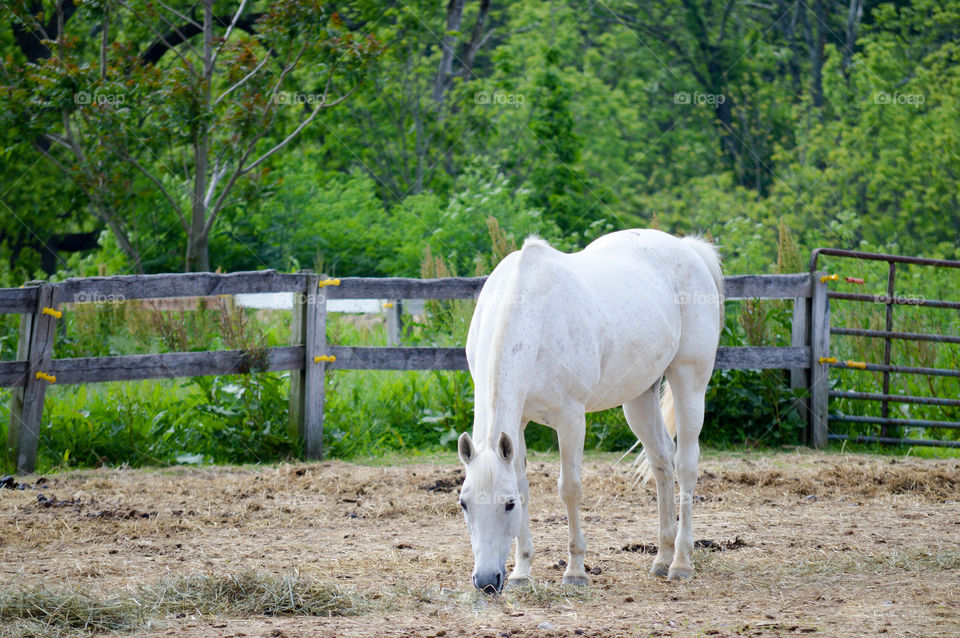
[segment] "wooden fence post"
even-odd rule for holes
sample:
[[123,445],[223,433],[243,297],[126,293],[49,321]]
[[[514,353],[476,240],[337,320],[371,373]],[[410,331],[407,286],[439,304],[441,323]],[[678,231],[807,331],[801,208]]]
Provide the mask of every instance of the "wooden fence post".
[[[801,297],[793,299],[793,307],[791,343],[791,347],[809,347],[809,328],[810,299],[806,297]],[[799,368],[791,368],[789,372],[790,389],[794,391],[802,389],[807,395],[796,399],[794,404],[800,416],[805,422],[809,422],[809,393],[810,389],[808,369],[804,367]]]
[[[7,447],[8,460],[11,465],[17,467],[17,452],[19,448],[19,435],[22,418],[25,377],[24,384],[12,387],[10,415],[8,428]],[[35,313],[21,314],[16,361],[28,361]]]
[[829,388],[829,363],[824,360],[830,356],[830,316],[829,300],[827,296],[827,284],[820,279],[825,273],[819,271],[813,274],[810,320],[810,348],[811,352],[810,371],[810,407],[808,436],[810,445],[816,448],[826,447],[828,440]]
[[[19,402],[15,399],[11,406],[10,438],[12,442],[15,429],[16,443],[15,452],[17,472],[30,475],[35,469],[46,388],[51,381],[46,378],[38,378],[37,373],[48,373],[56,327],[56,316],[42,312],[46,307],[55,310],[53,301],[54,285],[42,285],[38,293],[38,301],[36,313],[23,317],[21,324],[21,346],[25,340],[28,344],[26,359],[28,363],[26,375]],[[25,337],[24,321],[29,323],[29,337]]]
[[303,409],[303,437],[305,458],[319,461],[322,457],[324,406],[325,402],[324,385],[326,361],[320,357],[326,356],[326,290],[318,285],[322,278],[314,274],[308,277],[306,302],[304,315],[305,329],[305,359]]
[[[289,418],[288,433],[293,440],[303,443],[303,414],[304,380],[305,366],[298,369],[291,370],[290,377],[289,404]],[[303,289],[293,293],[293,298],[291,320],[291,333],[289,342],[291,346],[301,346],[305,344],[305,324],[306,299],[310,292],[308,276],[308,280]],[[313,271],[300,271],[300,274],[308,274]]]
[[324,376],[327,362],[315,358],[326,354],[326,293],[319,285],[321,277],[309,271],[303,271],[307,274],[305,290],[294,294],[291,333],[291,345],[303,345],[305,354],[302,368],[291,372],[289,408],[291,435],[297,437],[303,446],[305,458],[315,460],[322,459],[324,394]]
[[401,345],[402,323],[402,300],[391,300],[386,303],[387,311],[387,318],[386,322],[387,332],[387,346],[394,347]]

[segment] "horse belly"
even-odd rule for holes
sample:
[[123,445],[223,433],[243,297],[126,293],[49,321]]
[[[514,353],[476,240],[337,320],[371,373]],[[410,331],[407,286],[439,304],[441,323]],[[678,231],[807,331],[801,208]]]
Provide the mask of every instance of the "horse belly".
[[600,381],[584,407],[588,413],[617,407],[637,397],[658,381],[672,361],[677,351],[678,345],[677,340],[662,340],[639,347],[635,344],[628,344],[604,362]]

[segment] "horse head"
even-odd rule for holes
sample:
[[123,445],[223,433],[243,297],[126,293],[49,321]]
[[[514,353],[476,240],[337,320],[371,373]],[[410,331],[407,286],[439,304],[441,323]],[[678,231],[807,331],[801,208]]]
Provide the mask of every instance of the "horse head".
[[521,510],[517,476],[514,466],[514,443],[508,434],[502,432],[493,448],[477,449],[468,433],[464,433],[459,438],[458,447],[459,457],[465,468],[465,479],[461,488],[459,501],[470,535],[474,559],[473,584],[481,591],[487,593],[499,593],[506,582],[506,560],[510,550],[512,541],[519,533],[521,526]]

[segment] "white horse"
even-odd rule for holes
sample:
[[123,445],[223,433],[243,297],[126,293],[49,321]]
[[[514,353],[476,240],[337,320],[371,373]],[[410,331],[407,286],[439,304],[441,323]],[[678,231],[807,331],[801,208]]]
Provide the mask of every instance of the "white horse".
[[[499,592],[505,584],[505,566],[512,540],[517,537],[515,565],[509,579],[512,585],[528,581],[534,552],[529,527],[529,485],[526,476],[524,429],[530,420],[554,428],[558,434],[561,462],[558,490],[567,511],[569,527],[569,558],[562,582],[582,586],[588,582],[584,567],[585,539],[580,527],[581,465],[585,433],[585,413],[623,405],[627,422],[642,444],[652,476],[656,478],[659,513],[659,548],[651,572],[674,580],[692,576],[692,501],[699,457],[698,437],[703,421],[705,392],[712,371],[722,322],[722,277],[719,259],[713,245],[694,237],[677,238],[656,230],[626,230],[602,236],[579,253],[563,254],[536,237],[527,240],[521,249],[507,256],[494,270],[481,291],[468,334],[466,352],[476,391],[473,437],[463,432],[457,448],[467,473],[459,495],[474,553],[473,583],[483,592]],[[670,383],[665,390],[664,407],[675,396],[666,424],[659,402],[662,377]],[[675,458],[680,494],[679,530],[674,500]]]

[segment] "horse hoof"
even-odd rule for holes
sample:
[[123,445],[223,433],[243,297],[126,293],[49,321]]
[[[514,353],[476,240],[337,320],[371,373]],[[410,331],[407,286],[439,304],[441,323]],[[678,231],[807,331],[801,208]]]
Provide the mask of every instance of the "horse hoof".
[[562,584],[567,585],[571,585],[580,587],[588,585],[588,578],[585,576],[563,576],[562,580]]
[[522,587],[530,584],[530,578],[509,578],[506,584],[506,589],[510,589]]
[[670,569],[667,577],[668,580],[673,581],[686,580],[691,578],[693,574],[693,568],[674,568]]
[[651,574],[658,577],[667,577],[669,572],[669,565],[659,564],[655,563],[652,567],[650,571]]

